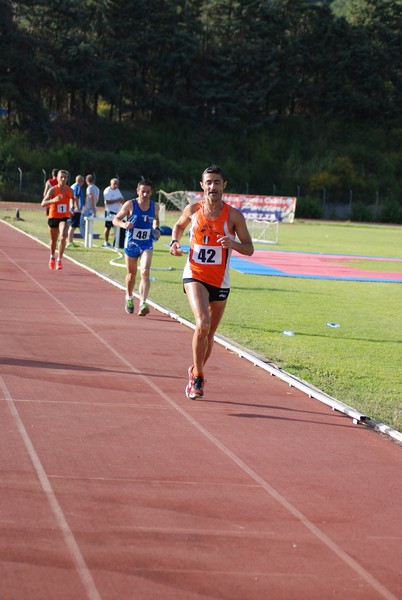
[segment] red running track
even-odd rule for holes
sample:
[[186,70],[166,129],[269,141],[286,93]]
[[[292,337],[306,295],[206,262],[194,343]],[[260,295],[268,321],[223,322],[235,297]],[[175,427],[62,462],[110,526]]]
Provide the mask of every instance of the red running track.
[[184,395],[192,331],[152,308],[147,318],[126,315],[122,308],[123,292],[66,259],[64,271],[48,271],[48,249],[0,221],[0,304],[1,308],[0,441],[0,600],[123,600],[142,599],[297,600],[402,598],[402,447],[312,399],[216,344],[207,373],[207,395],[204,401],[189,401]]

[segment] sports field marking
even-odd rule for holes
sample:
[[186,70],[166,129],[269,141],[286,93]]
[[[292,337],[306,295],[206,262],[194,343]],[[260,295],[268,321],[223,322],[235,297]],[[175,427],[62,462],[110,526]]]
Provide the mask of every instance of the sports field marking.
[[[353,255],[310,253],[269,249],[270,250],[255,250],[253,255],[249,257],[233,252],[231,258],[230,267],[240,273],[258,275],[315,279],[398,283],[402,283],[402,258],[382,257],[372,257]],[[360,269],[352,264],[357,261],[379,261],[395,263],[395,272]],[[189,245],[184,245],[180,248],[185,252],[189,251]],[[350,263],[345,265],[339,263]]]
[[[380,257],[297,252],[291,251],[267,250],[256,250],[250,258],[234,252],[231,259],[231,267],[242,273],[264,275],[317,279],[340,280],[402,283],[402,258]],[[353,264],[360,261],[372,261],[374,268],[376,261],[395,263],[395,271],[382,271],[362,269]]]

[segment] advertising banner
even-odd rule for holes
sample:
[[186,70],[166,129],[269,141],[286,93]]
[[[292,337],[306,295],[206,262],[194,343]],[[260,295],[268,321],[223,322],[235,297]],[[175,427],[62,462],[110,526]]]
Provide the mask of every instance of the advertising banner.
[[[241,210],[246,219],[254,219],[270,221],[275,221],[291,223],[294,221],[296,206],[296,197],[268,196],[263,196],[236,194],[223,194],[222,199],[227,203],[236,208]],[[203,199],[203,192],[186,192],[186,196],[189,202],[196,202]]]

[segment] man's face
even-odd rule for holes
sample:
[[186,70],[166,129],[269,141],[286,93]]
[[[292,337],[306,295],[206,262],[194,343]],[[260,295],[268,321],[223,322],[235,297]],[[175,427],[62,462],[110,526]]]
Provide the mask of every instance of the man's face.
[[149,186],[143,185],[139,185],[137,188],[137,193],[139,198],[145,201],[149,199],[151,197],[152,193],[152,188]]
[[58,183],[61,185],[65,185],[66,184],[68,179],[68,175],[67,174],[63,172],[59,172],[57,176]]
[[226,186],[226,181],[223,180],[221,174],[211,173],[206,173],[203,175],[203,179],[200,183],[202,189],[203,189],[205,197],[213,201],[216,201],[221,199],[223,192]]

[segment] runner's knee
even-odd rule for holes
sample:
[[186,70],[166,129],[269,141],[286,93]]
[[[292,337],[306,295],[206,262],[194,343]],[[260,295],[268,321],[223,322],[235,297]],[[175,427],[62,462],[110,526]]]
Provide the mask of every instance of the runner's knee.
[[144,280],[148,280],[150,276],[150,268],[148,267],[145,267],[141,268],[141,276]]
[[198,315],[196,322],[196,324],[197,330],[199,335],[206,336],[208,336],[210,329],[211,325],[211,321],[209,316],[208,314]]

